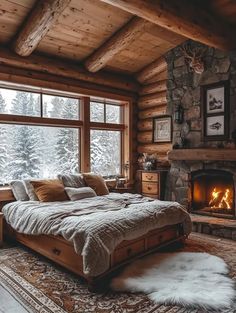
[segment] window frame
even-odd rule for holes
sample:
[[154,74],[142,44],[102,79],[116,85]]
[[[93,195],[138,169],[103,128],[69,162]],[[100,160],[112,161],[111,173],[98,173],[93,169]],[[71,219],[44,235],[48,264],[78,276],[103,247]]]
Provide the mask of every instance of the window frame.
[[[131,115],[132,111],[131,106],[131,102],[127,100],[115,100],[101,98],[97,98],[70,92],[56,90],[52,89],[21,85],[17,84],[16,86],[12,82],[9,87],[6,82],[0,82],[0,88],[18,91],[40,94],[40,117],[33,116],[13,115],[15,114],[0,113],[0,124],[10,124],[29,125],[52,127],[58,127],[79,128],[79,138],[80,142],[79,149],[79,170],[82,172],[89,172],[91,168],[90,165],[90,130],[94,129],[97,130],[107,130],[120,131],[121,137],[120,162],[120,175],[124,175],[124,165],[126,162],[130,162],[130,158],[132,154],[130,141],[131,127]],[[61,96],[61,97],[77,99],[79,100],[79,120],[72,120],[43,117],[43,94],[48,95]],[[115,124],[117,123],[95,122],[90,121],[90,102],[98,102],[105,103],[104,110],[105,110],[106,104],[111,105],[116,105],[121,108],[120,115],[120,121],[123,123]],[[129,167],[128,176],[128,181],[131,177],[131,170]],[[106,122],[106,111],[105,111],[104,119]]]
[[[124,123],[124,117],[125,103],[120,102],[118,103],[114,101],[110,100],[102,99],[104,100],[99,100],[92,98],[90,98],[90,104],[89,108],[91,113],[91,104],[92,102],[101,103],[104,105],[104,122],[95,122],[90,120],[90,125],[89,132],[92,130],[102,130],[115,131],[119,131],[120,133],[120,171],[119,176],[123,176],[124,174],[124,132],[126,128],[126,126]],[[106,120],[106,106],[109,105],[120,106],[120,123],[107,123]]]

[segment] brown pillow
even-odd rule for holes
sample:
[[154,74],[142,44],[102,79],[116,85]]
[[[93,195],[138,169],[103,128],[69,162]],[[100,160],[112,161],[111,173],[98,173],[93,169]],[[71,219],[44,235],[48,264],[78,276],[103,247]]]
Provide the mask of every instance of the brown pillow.
[[64,189],[63,185],[59,180],[55,179],[56,180],[48,180],[34,181],[30,181],[34,188],[34,190],[40,202],[45,202],[64,201],[69,200],[69,199]]
[[109,194],[109,191],[106,185],[105,181],[101,175],[99,175],[92,173],[84,173],[83,175],[84,181],[85,179],[86,184],[94,190],[98,196],[106,195]]

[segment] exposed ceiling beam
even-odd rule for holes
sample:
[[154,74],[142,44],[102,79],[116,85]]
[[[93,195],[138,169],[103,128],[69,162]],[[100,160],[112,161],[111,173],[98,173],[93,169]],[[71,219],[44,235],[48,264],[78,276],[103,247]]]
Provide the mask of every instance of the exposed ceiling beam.
[[173,0],[169,1],[163,0],[100,0],[101,1],[107,3],[131,13],[147,20],[162,27],[170,30],[175,33],[177,33],[186,37],[223,50],[232,49],[236,47],[235,32],[232,27],[223,22],[220,24],[219,19],[199,6],[195,5],[188,0]]
[[50,29],[56,22],[59,16],[66,7],[67,7],[71,0],[41,0],[36,2],[36,4],[26,20],[15,41],[13,44],[14,51],[18,54],[22,56],[29,56],[37,47],[40,42]]
[[56,75],[60,77],[65,77],[73,79],[92,83],[100,85],[109,86],[115,88],[119,90],[127,90],[137,92],[139,88],[139,84],[131,77],[126,75],[116,74],[111,73],[103,71],[100,73],[91,73],[89,72],[81,66],[70,61],[64,62],[62,60],[54,58],[48,58],[41,56],[32,54],[31,56],[23,58],[10,51],[11,50],[0,48],[0,64],[28,70],[36,71]]
[[139,72],[136,75],[137,80],[142,83],[143,83],[149,79],[157,75],[165,70],[166,70],[167,66],[166,59],[165,61],[164,57],[161,57],[151,63],[145,67]]
[[138,17],[133,17],[129,22],[122,27],[103,44],[90,56],[89,56],[85,62],[85,67],[91,72],[97,72],[102,68],[117,54],[124,49],[143,33],[143,31],[146,25],[151,24],[145,20]]

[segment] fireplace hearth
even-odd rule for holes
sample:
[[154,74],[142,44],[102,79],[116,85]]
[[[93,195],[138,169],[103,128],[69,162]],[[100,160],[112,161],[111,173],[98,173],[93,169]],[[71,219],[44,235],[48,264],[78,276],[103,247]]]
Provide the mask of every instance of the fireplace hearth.
[[230,218],[235,217],[235,187],[234,176],[231,172],[223,170],[209,169],[204,169],[191,172],[191,211],[194,213],[213,216],[226,217]]

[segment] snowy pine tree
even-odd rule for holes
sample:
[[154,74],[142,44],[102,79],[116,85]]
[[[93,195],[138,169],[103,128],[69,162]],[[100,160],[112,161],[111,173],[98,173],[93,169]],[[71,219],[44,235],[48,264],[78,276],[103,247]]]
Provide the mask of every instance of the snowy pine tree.
[[[102,175],[107,176],[112,175],[116,175],[120,173],[120,142],[121,144],[120,136],[120,132],[116,131],[108,131],[92,130],[91,133],[91,170]],[[119,107],[112,105],[106,105],[106,121],[109,123],[115,123],[119,122]],[[97,120],[103,120],[103,110],[100,109],[100,105],[96,105],[96,102],[92,109],[93,114],[91,115],[97,118]]]
[[[69,128],[60,128],[57,134],[57,140],[55,149],[56,151],[56,158],[57,162],[58,172],[67,172],[74,173],[79,171],[79,156],[78,152],[79,142],[78,133],[77,129]],[[75,100],[68,98],[61,98],[59,106],[61,110],[60,116],[66,119],[74,119],[77,114],[78,110],[77,103],[75,106]]]
[[[40,164],[41,160],[40,151],[40,129],[34,126],[23,125],[21,126],[15,125],[12,130],[11,155],[11,163],[9,167],[10,175],[12,179],[35,178],[39,176]],[[12,111],[14,114],[29,115],[33,116],[38,115],[38,107],[33,94],[25,92],[17,92],[15,97],[12,101]]]

